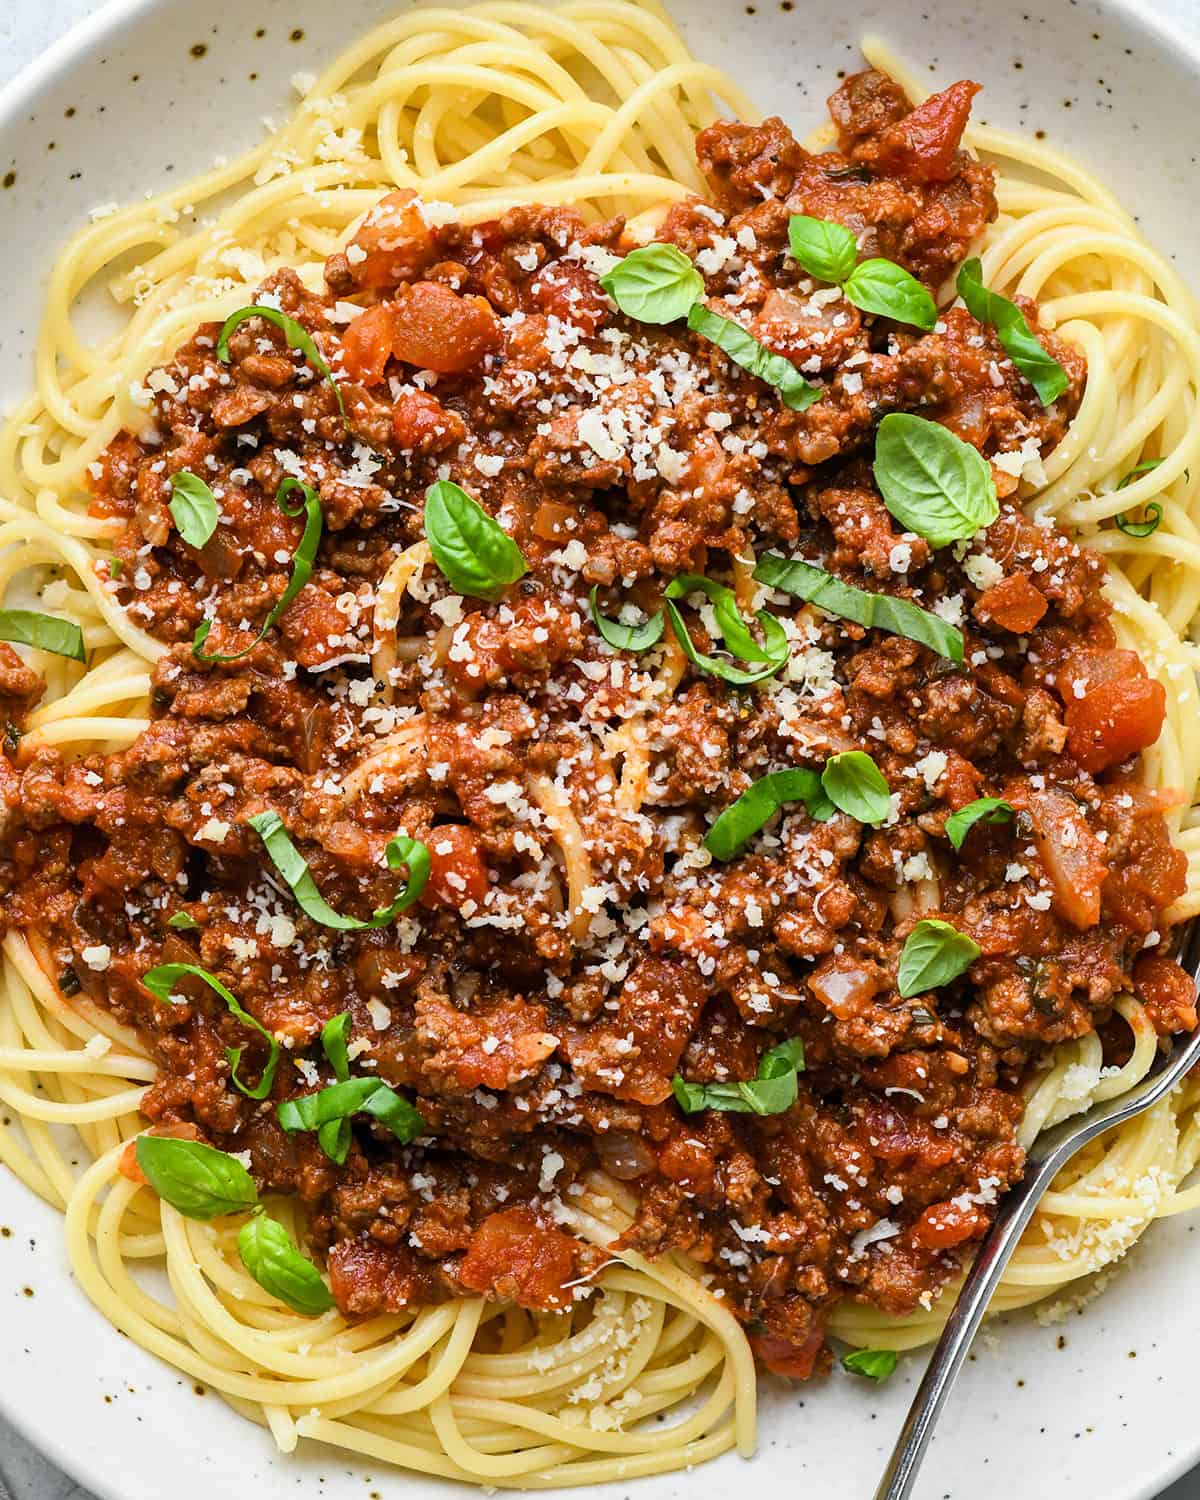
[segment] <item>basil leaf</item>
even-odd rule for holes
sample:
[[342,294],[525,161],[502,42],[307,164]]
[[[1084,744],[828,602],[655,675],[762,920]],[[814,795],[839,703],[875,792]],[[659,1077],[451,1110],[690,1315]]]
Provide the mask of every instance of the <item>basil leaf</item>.
[[359,1077],[342,1080],[315,1093],[298,1097],[282,1102],[278,1107],[277,1114],[281,1127],[287,1132],[316,1131],[324,1125],[346,1119],[362,1110],[366,1101],[376,1089],[384,1086],[378,1078]]
[[[348,1125],[352,1115],[365,1112],[386,1128],[403,1144],[426,1132],[425,1119],[414,1106],[378,1078],[358,1077],[344,1080],[312,1094],[284,1101],[277,1109],[278,1124],[287,1132],[317,1132],[318,1140],[326,1154],[339,1163],[344,1162],[350,1141]],[[333,1128],[340,1125],[348,1126],[342,1134]],[[330,1145],[340,1148],[340,1154],[335,1154]]]
[[878,1383],[888,1378],[895,1371],[898,1357],[896,1351],[888,1349],[864,1349],[849,1351],[842,1359],[842,1365],[847,1371]]
[[[748,671],[736,667],[724,660],[697,651],[682,617],[673,601],[666,599],[665,604],[668,620],[679,644],[689,662],[698,669],[709,673],[735,686],[748,686],[762,681],[776,673],[784,661],[771,662],[755,671]],[[782,634],[782,628],[776,623],[776,627]]]
[[627,625],[617,620],[609,619],[600,613],[598,605],[598,585],[594,585],[589,593],[589,605],[592,618],[602,638],[615,649],[641,653],[659,643],[664,631],[664,616],[661,610],[638,625]]
[[1066,370],[1046,350],[1034,334],[1020,308],[1006,297],[987,288],[982,282],[982,264],[977,256],[964,262],[957,276],[957,289],[968,310],[976,320],[995,327],[1000,342],[1018,370],[1030,382],[1043,406],[1050,406],[1068,387],[1070,382]]
[[804,1050],[801,1038],[791,1038],[768,1050],[761,1058],[754,1081],[705,1084],[688,1083],[677,1073],[672,1079],[672,1090],[681,1109],[688,1114],[708,1109],[726,1112],[750,1113],[760,1116],[782,1113],[794,1104],[798,1095],[798,1073],[804,1069]]
[[937,321],[937,307],[929,291],[906,270],[893,262],[883,258],[871,258],[857,265],[843,285],[843,295],[854,305],[863,311],[929,331],[933,329]]
[[[323,530],[323,516],[319,497],[315,491],[298,479],[287,477],[281,484],[276,496],[276,503],[284,514],[293,517],[305,513],[305,523],[301,538],[292,559],[292,575],[284,592],[269,613],[259,633],[251,643],[239,651],[228,654],[205,654],[202,649],[211,629],[212,620],[203,620],[193,635],[192,652],[196,659],[206,663],[226,663],[242,659],[259,644],[308,582],[312,573]],[[304,494],[302,504],[292,509],[285,502],[285,497],[296,488]]]
[[854,270],[857,257],[856,235],[839,223],[803,215],[790,215],[788,223],[788,234],[791,253],[806,273],[823,281],[839,284],[845,281]]
[[1133,482],[1141,474],[1152,471],[1162,464],[1164,458],[1159,457],[1142,460],[1123,476],[1116,486],[1116,491],[1123,489]]
[[654,243],[632,251],[600,279],[600,285],[616,302],[622,313],[643,323],[663,325],[686,317],[693,304],[703,297],[705,289],[703,277],[686,254],[673,244]]
[[87,661],[82,631],[78,624],[35,611],[22,609],[0,609],[0,640],[28,645],[34,648],[82,662]]
[[341,415],[345,420],[346,412],[339,386],[313,338],[301,325],[278,309],[256,304],[238,309],[226,319],[219,333],[216,349],[217,357],[223,362],[229,362],[230,357],[228,345],[229,337],[242,322],[255,317],[260,317],[272,324],[283,332],[289,346],[299,351],[324,378],[333,390]]
[[876,824],[883,822],[891,811],[890,792],[887,781],[869,754],[855,750],[837,754],[829,759],[821,775],[821,785],[834,806],[863,823]]
[[137,1138],[135,1153],[138,1165],[155,1193],[186,1217],[201,1220],[244,1211],[258,1204],[258,1192],[253,1180],[243,1164],[230,1155],[198,1141],[145,1134]]
[[245,1047],[226,1047],[226,1056],[231,1068],[232,1080],[239,1091],[249,1098],[261,1100],[269,1095],[277,1070],[280,1051],[279,1042],[254,1017],[244,1010],[234,995],[213,975],[204,968],[187,963],[168,963],[153,968],[143,975],[142,982],[160,1001],[173,1004],[172,991],[177,982],[185,976],[197,978],[214,991],[237,1020],[260,1035],[269,1045],[269,1057],[258,1084],[251,1087],[243,1083],[237,1072]]
[[903,999],[947,984],[965,972],[981,952],[979,945],[945,921],[938,919],[923,919],[917,924],[904,943],[898,968],[898,992]]
[[200,925],[198,921],[188,913],[180,911],[168,918],[166,925],[170,928],[177,930],[197,930]]
[[250,1219],[239,1232],[237,1246],[243,1265],[257,1283],[292,1310],[303,1315],[320,1315],[334,1306],[332,1294],[315,1265],[298,1251],[287,1232],[280,1223],[260,1212]]
[[246,822],[260,837],[270,858],[290,888],[302,910],[316,923],[341,931],[356,931],[385,926],[417,900],[423,891],[430,872],[430,856],[425,844],[398,834],[386,845],[385,856],[389,868],[394,870],[407,865],[409,874],[406,885],[389,906],[377,909],[368,921],[339,914],[327,904],[317,888],[307,863],[296,848],[278,814],[270,810],[248,818]]
[[833,805],[822,786],[820,773],[806,768],[795,768],[767,774],[756,781],[720,814],[703,839],[704,845],[715,858],[725,860],[735,857],[752,837],[786,803],[803,800],[811,817],[817,821],[825,821],[833,812]]
[[950,815],[945,822],[945,833],[956,850],[961,848],[968,832],[978,822],[983,821],[994,824],[1010,821],[1014,815],[1014,810],[1010,803],[1002,799],[991,797],[984,797],[973,801]]
[[777,670],[786,663],[789,651],[788,638],[779,621],[767,611],[761,611],[756,615],[764,634],[764,645],[760,646],[751,634],[739,610],[733,590],[701,575],[681,574],[671,581],[663,593],[666,599],[684,598],[694,592],[703,594],[714,606],[714,614],[725,645],[732,654],[746,661],[769,663]]
[[823,394],[823,387],[811,384],[789,360],[768,350],[745,329],[738,324],[710,310],[702,302],[697,302],[688,313],[688,327],[717,346],[737,365],[779,390],[784,405],[795,411],[803,411]]
[[494,602],[501,598],[508,587],[528,571],[526,561],[514,541],[486,511],[456,483],[440,479],[427,489],[424,517],[425,534],[437,566],[458,593]]
[[219,507],[213,492],[204,480],[190,471],[184,469],[171,476],[172,497],[168,505],[179,533],[185,542],[196,548],[202,548],[211,537],[219,522]]
[[963,636],[959,630],[907,600],[864,591],[805,561],[768,553],[757,564],[753,576],[756,580],[810,602],[828,614],[915,640],[956,663],[962,663],[964,656]]
[[1000,513],[990,466],[979,452],[938,423],[906,413],[890,413],[879,423],[873,472],[888,510],[910,531],[917,533],[936,548],[970,536],[993,522]]

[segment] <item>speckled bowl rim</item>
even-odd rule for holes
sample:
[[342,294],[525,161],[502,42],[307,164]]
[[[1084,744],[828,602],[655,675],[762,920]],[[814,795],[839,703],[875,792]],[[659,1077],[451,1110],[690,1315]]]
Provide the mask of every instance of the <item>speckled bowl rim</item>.
[[[126,26],[159,7],[164,0],[106,0],[97,10],[74,25],[0,89],[0,132],[18,119],[62,70],[80,61],[119,27]],[[38,1425],[35,1418],[26,1418],[6,1400],[4,1388],[0,1382],[0,1413],[13,1429],[68,1476],[101,1500],[127,1500],[127,1496],[101,1476],[90,1475],[70,1447],[70,1424]],[[1198,77],[1197,101],[1200,105],[1200,38],[1191,35],[1173,20],[1149,10],[1142,0],[1093,0],[1100,11],[1110,13],[1146,34],[1154,47],[1169,50],[1192,64]],[[1200,1463],[1200,1426],[1186,1449],[1166,1457],[1154,1473],[1128,1492],[1122,1500],[1154,1500],[1168,1487]],[[419,1476],[400,1477],[410,1485],[420,1485]],[[1001,10],[1015,0],[997,0]]]

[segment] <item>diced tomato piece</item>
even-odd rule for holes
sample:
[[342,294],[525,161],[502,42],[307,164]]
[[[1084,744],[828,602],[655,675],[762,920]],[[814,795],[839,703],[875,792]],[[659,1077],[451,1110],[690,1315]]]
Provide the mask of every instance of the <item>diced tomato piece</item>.
[[477,836],[472,828],[464,824],[447,824],[433,829],[428,840],[431,862],[431,872],[421,900],[427,906],[444,905],[459,909],[468,899],[480,904],[485,899],[489,885],[487,867],[481,855]]
[[824,1343],[824,1329],[817,1324],[801,1343],[794,1343],[773,1333],[750,1335],[751,1346],[759,1361],[772,1373],[790,1378],[805,1380],[811,1377],[818,1356]]
[[476,367],[486,354],[499,348],[501,340],[499,324],[489,303],[481,297],[465,296],[438,282],[418,281],[397,301],[393,349],[396,357],[410,364],[445,374],[462,374]]
[[404,451],[425,454],[441,452],[452,443],[460,441],[466,430],[460,417],[447,411],[435,397],[419,391],[402,392],[395,402],[392,414],[393,433],[398,447]]
[[1104,847],[1092,832],[1073,798],[1061,789],[1048,786],[1045,790],[1013,793],[1011,799],[1020,811],[1022,803],[1031,815],[1035,844],[1051,886],[1054,911],[1078,928],[1083,929],[1096,925],[1100,917],[1102,888],[1108,873]]
[[980,1234],[986,1226],[986,1219],[979,1207],[972,1203],[951,1200],[928,1207],[914,1223],[910,1232],[913,1243],[925,1249],[940,1250],[952,1248]]
[[395,304],[382,303],[363,312],[346,327],[342,334],[342,367],[351,380],[366,386],[378,384],[383,380],[387,361],[391,357],[395,328]]
[[1159,955],[1148,954],[1138,960],[1133,969],[1134,988],[1142,1001],[1157,1032],[1164,1035],[1183,1030],[1193,1030],[1197,1024],[1196,991],[1193,981],[1179,965]]
[[1068,705],[1065,720],[1068,732],[1067,749],[1082,768],[1092,774],[1097,774],[1153,744],[1161,733],[1166,711],[1166,692],[1161,682],[1143,678],[1108,682]]
[[487,1296],[506,1299],[528,1308],[559,1308],[571,1305],[572,1295],[567,1283],[574,1279],[577,1241],[556,1228],[542,1226],[527,1207],[517,1207],[489,1215],[476,1231],[459,1268],[459,1279],[464,1287]]
[[1071,652],[1063,659],[1055,675],[1055,683],[1060,697],[1068,708],[1095,688],[1111,682],[1147,677],[1144,665],[1136,652],[1122,649],[1101,649],[1086,647]]
[[956,173],[955,155],[968,120],[972,101],[981,88],[979,84],[963,80],[928,98],[904,118],[888,127],[879,138],[878,165],[887,172],[906,175],[924,182],[946,181]]
[[1018,572],[1011,575],[983,593],[974,608],[975,616],[982,621],[990,621],[1000,628],[1017,635],[1026,635],[1034,629],[1046,612],[1048,605],[1044,596],[1034,585],[1027,574]]
[[582,328],[589,335],[594,334],[610,315],[608,306],[596,280],[580,263],[551,261],[530,281],[527,294],[538,309]]
[[[434,236],[421,211],[415,191],[405,188],[387,195],[369,213],[348,248],[347,259],[351,273],[360,286],[373,288],[391,287],[419,276],[437,259],[438,249]],[[359,260],[359,251],[366,257]]]

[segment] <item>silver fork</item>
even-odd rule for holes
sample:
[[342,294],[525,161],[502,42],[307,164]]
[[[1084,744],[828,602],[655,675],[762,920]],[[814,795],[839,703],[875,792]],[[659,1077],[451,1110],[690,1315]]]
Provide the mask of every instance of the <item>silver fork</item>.
[[[1200,1059],[1200,1027],[1178,1040],[1150,1074],[1123,1095],[1100,1104],[1077,1119],[1068,1120],[1040,1135],[1028,1152],[1025,1178],[1007,1193],[993,1223],[985,1235],[914,1398],[874,1500],[906,1500],[910,1496],[934,1428],[1004,1270],[1041,1197],[1059,1171],[1078,1150],[1106,1130],[1137,1116],[1166,1095]],[[1192,923],[1180,962],[1196,983],[1200,984],[1200,920]]]

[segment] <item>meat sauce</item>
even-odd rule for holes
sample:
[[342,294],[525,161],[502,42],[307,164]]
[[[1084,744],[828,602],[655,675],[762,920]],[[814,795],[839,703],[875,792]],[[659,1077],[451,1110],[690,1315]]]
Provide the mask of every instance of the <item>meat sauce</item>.
[[[862,313],[786,255],[789,213],[829,217],[854,230],[862,254],[893,258],[938,295],[996,210],[991,171],[958,149],[975,85],[961,82],[915,109],[882,74],[851,77],[830,100],[840,148],[811,156],[780,123],[713,125],[696,145],[712,200],[676,203],[653,235],[680,247],[704,274],[707,301],[824,387],[803,413],[684,328],[631,323],[604,294],[598,279],[638,238],[621,219],[591,223],[569,208],[521,207],[476,228],[440,223],[407,191],[390,195],[327,266],[322,292],[283,270],[259,292],[315,338],[345,404],[271,323],[242,323],[223,364],[208,324],[147,380],[145,425],[116,439],[95,472],[93,512],[123,522],[107,584],[133,619],[169,648],[154,672],[152,723],[125,752],[75,761],[11,744],[1,764],[4,922],[41,933],[56,973],[146,1036],[160,1069],[143,1107],[155,1125],[247,1153],[260,1186],[299,1197],[343,1311],[364,1315],[469,1292],[556,1308],[581,1295],[604,1257],[563,1228],[564,1210],[596,1167],[631,1185],[641,1206],[622,1243],[650,1255],[686,1250],[748,1325],[761,1359],[789,1376],[822,1368],[827,1311],[847,1295],[900,1314],[930,1300],[1021,1172],[1022,1085],[1048,1047],[1103,1026],[1131,982],[1162,1033],[1195,1025],[1190,984],[1167,955],[1164,911],[1184,889],[1185,859],[1167,837],[1165,796],[1142,785],[1139,754],[1161,731],[1165,695],[1113,636],[1101,559],[1016,504],[1016,486],[1060,440],[1079,401],[1085,367],[1072,347],[1041,335],[1070,378],[1066,394],[1044,409],[988,328],[951,309],[929,333]],[[672,695],[653,696],[661,656],[613,652],[595,631],[586,600],[652,611],[677,572],[724,576],[748,548],[807,556],[862,588],[916,599],[965,633],[962,668],[909,641],[769,597],[792,642],[784,672],[745,692],[691,668]],[[934,417],[993,461],[1001,515],[976,539],[937,552],[893,522],[871,477],[873,428],[891,410]],[[402,604],[396,665],[374,680],[377,588],[400,552],[423,539],[423,495],[435,478],[457,481],[516,539],[529,571],[496,605],[455,594],[433,565],[418,570]],[[893,792],[887,827],[811,819],[799,803],[733,861],[714,863],[699,842],[718,810],[765,772],[853,748],[871,753]],[[324,1023],[348,1010],[354,1071],[374,1073],[417,1103],[429,1134],[405,1147],[360,1117],[344,1166],[276,1123],[277,1103],[334,1081],[318,1042]],[[312,923],[280,885],[246,819],[271,807],[284,819],[330,906],[365,917],[396,893],[383,848],[398,829],[427,843],[433,868],[421,902],[386,927],[344,934]],[[670,1082],[751,1079],[765,1050],[791,1036],[806,1048],[796,1105],[772,1117],[679,1111]],[[251,1075],[265,1050],[200,984],[180,983],[186,1004],[161,1005],[140,981],[160,961],[202,964],[284,1047],[272,1098],[256,1104],[233,1088],[225,1048],[241,1045]],[[208,652],[245,648],[285,588],[303,522],[274,503],[289,475],[318,491],[326,528],[312,577],[263,641],[234,663],[204,665],[190,649],[196,626],[211,619]],[[982,951],[961,981],[905,1000],[897,993],[897,954],[919,915],[951,919]],[[536,783],[552,785],[575,813],[592,869],[580,933]],[[170,524],[170,475],[187,467],[219,495],[222,523],[197,551]],[[977,825],[957,852],[944,832],[948,815],[983,794],[1008,800],[1012,821]],[[16,729],[42,685],[0,646],[0,692]],[[637,747],[641,791],[627,797],[621,777]],[[711,645],[703,610],[690,613],[699,649]]]

